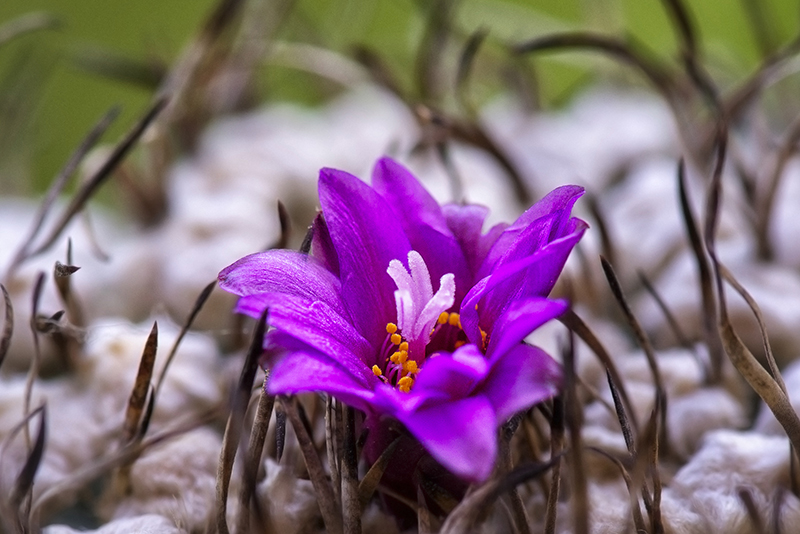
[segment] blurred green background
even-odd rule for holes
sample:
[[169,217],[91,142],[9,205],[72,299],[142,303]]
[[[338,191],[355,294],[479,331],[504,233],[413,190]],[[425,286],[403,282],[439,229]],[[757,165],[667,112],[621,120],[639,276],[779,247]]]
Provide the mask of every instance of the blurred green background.
[[[213,0],[187,0],[116,2],[101,0],[3,0],[0,4],[0,26],[30,12],[49,13],[58,23],[54,28],[35,31],[4,44],[0,36],[0,193],[30,193],[43,189],[93,124],[113,105],[121,104],[123,112],[105,139],[116,140],[146,107],[153,93],[153,66],[167,68],[197,33],[217,2]],[[460,0],[454,15],[454,32],[464,38],[479,28],[487,29],[493,46],[524,41],[550,32],[571,29],[588,29],[609,34],[631,36],[660,56],[677,58],[676,40],[662,1],[652,0]],[[434,1],[419,0],[297,0],[276,35],[279,40],[314,44],[350,55],[354,45],[366,45],[380,54],[407,87],[411,85],[415,55]],[[702,50],[714,76],[722,86],[747,74],[757,66],[763,52],[789,42],[798,31],[800,11],[797,0],[694,0],[687,2],[702,37]],[[592,54],[575,52],[566,54],[551,54],[535,60],[542,102],[549,107],[564,104],[577,90],[614,70]],[[311,76],[288,69],[264,66],[259,101],[281,99],[316,104],[332,94]],[[504,88],[501,80],[477,77],[475,92],[480,103]],[[124,64],[128,73],[140,73],[136,83],[98,74],[99,65]],[[758,19],[764,32],[759,38],[750,22]]]

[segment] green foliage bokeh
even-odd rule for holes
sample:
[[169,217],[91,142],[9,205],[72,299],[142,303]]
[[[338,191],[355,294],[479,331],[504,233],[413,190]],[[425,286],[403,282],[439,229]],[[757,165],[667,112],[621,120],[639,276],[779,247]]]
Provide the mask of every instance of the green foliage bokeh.
[[[214,0],[187,0],[116,2],[97,0],[5,0],[0,3],[0,25],[28,12],[40,11],[52,14],[59,22],[58,28],[33,32],[0,48],[0,107],[4,121],[0,125],[0,157],[7,161],[0,166],[0,191],[29,193],[42,190],[97,119],[116,104],[124,111],[105,138],[114,141],[147,105],[152,91],[144,86],[106,78],[79,66],[82,59],[108,55],[168,66],[197,32],[215,4]],[[677,58],[676,39],[663,1],[654,0],[460,0],[454,23],[462,38],[482,26],[496,42],[518,42],[555,31],[579,29],[632,37],[661,57]],[[425,16],[433,0],[298,0],[278,35],[281,40],[309,43],[348,54],[356,44],[365,44],[380,53],[395,70],[410,80],[418,43],[424,31]],[[767,30],[766,46],[776,47],[789,41],[797,33],[800,10],[797,0],[693,0],[687,3],[702,38],[702,52],[716,70],[711,73],[737,79],[756,67],[763,49],[749,22],[757,9]],[[567,54],[550,54],[537,61],[544,104],[557,105],[597,75],[589,66],[596,59],[591,54],[574,52]],[[274,68],[265,74],[269,84],[263,98],[286,99],[313,104],[327,96],[314,86],[311,76]]]

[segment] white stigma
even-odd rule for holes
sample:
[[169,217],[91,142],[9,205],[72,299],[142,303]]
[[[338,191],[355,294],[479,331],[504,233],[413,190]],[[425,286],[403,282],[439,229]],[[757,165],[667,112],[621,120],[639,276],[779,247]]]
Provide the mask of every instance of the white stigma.
[[428,269],[423,259],[418,252],[413,250],[408,253],[408,271],[399,260],[391,260],[387,272],[396,284],[398,290],[394,292],[397,310],[397,324],[403,336],[410,344],[424,347],[429,342],[430,332],[441,313],[450,308],[454,304],[455,288],[454,276],[451,272],[441,277],[438,290],[434,294]]

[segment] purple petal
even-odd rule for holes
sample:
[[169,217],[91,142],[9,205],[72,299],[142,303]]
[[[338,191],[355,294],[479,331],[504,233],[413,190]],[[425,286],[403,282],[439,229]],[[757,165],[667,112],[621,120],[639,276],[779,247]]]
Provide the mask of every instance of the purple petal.
[[309,345],[324,353],[336,355],[353,353],[362,365],[369,368],[376,363],[377,353],[347,319],[343,317],[324,302],[307,299],[300,297],[276,293],[265,293],[256,295],[250,295],[240,298],[235,311],[259,318],[264,309],[269,307],[268,321],[270,325],[305,342]]
[[441,353],[427,358],[424,363],[412,390],[408,396],[410,400],[408,404],[409,409],[426,405],[435,399],[439,401],[443,399],[454,400],[469,396],[475,388],[487,375],[489,368],[487,360],[475,345],[469,344],[461,347],[452,354]]
[[378,340],[385,336],[386,323],[395,321],[394,283],[386,271],[391,260],[398,259],[404,262],[410,249],[410,245],[399,223],[383,197],[357,178],[345,172],[331,169],[323,169],[320,174],[319,185],[320,200],[333,244],[338,254],[343,299],[356,327],[367,340]]
[[265,352],[288,352],[305,353],[322,362],[326,362],[344,371],[364,388],[373,389],[382,383],[355,353],[344,350],[335,354],[319,351],[302,340],[282,330],[272,329],[265,338]]
[[472,277],[469,284],[471,286],[478,271],[495,242],[508,225],[503,223],[494,226],[486,235],[481,234],[485,219],[489,212],[487,207],[471,204],[466,205],[452,204],[445,204],[442,209],[447,224],[462,250]]
[[508,305],[515,301],[546,295],[550,292],[564,265],[569,254],[583,234],[586,228],[582,221],[575,220],[576,231],[546,245],[531,255],[498,268],[495,272],[476,283],[465,298],[461,307],[461,324],[470,341],[477,343],[480,339],[478,325],[485,331],[491,332],[493,326]]
[[282,353],[272,367],[268,387],[269,394],[294,394],[304,392],[324,392],[355,408],[366,412],[370,411],[375,396],[374,388],[381,384],[373,374],[374,381],[370,383],[333,360],[312,350],[306,351],[289,351]]
[[225,290],[241,296],[263,293],[281,293],[324,302],[341,315],[346,315],[340,295],[340,284],[338,279],[314,258],[297,252],[286,250],[272,250],[266,252],[251,254],[239,260],[221,271],[218,278],[221,287]]
[[547,215],[558,212],[566,212],[564,217],[569,218],[569,214],[574,204],[585,192],[583,187],[575,185],[564,185],[553,190],[533,205],[527,210],[513,223],[507,228],[504,236],[500,240],[511,239],[513,242],[515,232],[523,230],[536,220]]
[[516,413],[557,394],[561,383],[561,369],[559,364],[539,348],[520,344],[504,354],[493,363],[489,376],[482,389],[482,393],[490,400],[497,415],[498,423],[502,423]]
[[583,187],[575,185],[564,185],[553,190],[533,205],[527,210],[513,223],[509,226],[508,230],[523,229],[528,226],[531,222],[548,214],[561,210],[570,212],[574,204],[585,192]]
[[456,282],[456,302],[460,302],[467,290],[472,278],[461,248],[449,228],[441,207],[437,202],[407,169],[387,156],[377,162],[373,170],[372,181],[374,189],[386,199],[409,239],[411,248],[417,251],[425,260],[432,279],[437,280],[447,273],[454,273]]
[[312,225],[312,237],[311,250],[314,257],[337,277],[340,275],[338,255],[334,247],[325,218],[321,212],[316,216]]
[[[488,255],[479,273],[481,277],[485,276],[495,269],[498,263],[520,239],[522,234],[533,224],[538,220],[544,218],[554,218],[555,220],[548,222],[547,227],[551,231],[550,236],[545,242],[554,240],[569,232],[567,228],[570,221],[570,213],[573,205],[584,192],[582,187],[571,185],[560,187],[552,191],[521,215],[512,225],[508,226],[498,238]],[[505,258],[505,262],[510,262],[520,257]]]
[[572,219],[568,225],[568,233],[544,246],[540,252],[542,259],[535,268],[531,266],[523,274],[523,283],[519,293],[521,297],[536,296],[545,296],[549,294],[556,282],[563,268],[570,253],[588,228],[587,224],[579,219]]
[[410,171],[389,157],[383,157],[376,162],[372,174],[372,184],[374,189],[391,203],[396,212],[402,219],[401,223],[413,226],[427,226],[443,234],[448,234],[449,230],[440,207],[438,203],[419,182]]
[[480,324],[479,303],[486,292],[492,277],[487,276],[476,283],[471,289],[462,303],[460,310],[460,322],[469,342],[481,346],[483,345]]
[[488,359],[493,362],[496,355],[501,355],[522,342],[526,336],[545,323],[563,314],[568,309],[568,303],[563,300],[551,300],[544,298],[531,298],[511,303],[497,320],[493,326],[486,353]]
[[559,210],[559,212],[547,214],[535,220],[528,226],[519,231],[515,231],[516,236],[514,240],[508,244],[507,248],[503,254],[493,266],[493,270],[497,270],[498,268],[529,256],[548,244],[552,240],[557,239],[562,236],[556,234],[555,230],[562,221],[564,212]]
[[499,310],[512,298],[527,298],[535,296],[547,296],[555,284],[572,250],[581,238],[587,227],[583,221],[573,219],[574,231],[541,247],[532,254],[523,256],[519,259],[509,263],[504,263],[492,273],[492,277],[498,284],[496,289],[491,293],[487,294],[487,304]]
[[401,421],[438,462],[455,474],[470,481],[484,481],[492,472],[497,451],[496,434],[497,423],[494,409],[488,399],[482,395],[445,403],[435,404],[413,412],[400,414]]

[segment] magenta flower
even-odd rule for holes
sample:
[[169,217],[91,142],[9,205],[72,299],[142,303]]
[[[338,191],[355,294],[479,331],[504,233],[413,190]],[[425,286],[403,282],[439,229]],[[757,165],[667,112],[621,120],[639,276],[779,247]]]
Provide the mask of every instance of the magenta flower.
[[584,192],[579,186],[558,187],[509,225],[498,225],[481,234],[487,208],[475,205],[439,205],[408,170],[386,157],[373,168],[372,187],[346,172],[323,168],[318,184],[322,211],[315,221],[311,256],[282,249],[249,255],[223,270],[219,276],[221,288],[241,296],[236,310],[257,318],[268,306],[270,330],[265,341],[267,364],[272,367],[269,389],[272,394],[291,394],[306,391],[324,392],[366,413],[368,422],[387,415],[401,422],[439,463],[466,481],[487,479],[495,462],[497,428],[512,415],[556,394],[560,383],[560,366],[540,349],[522,342],[535,328],[565,312],[567,302],[547,298],[569,254],[586,229],[586,223],[570,215],[573,204]]

